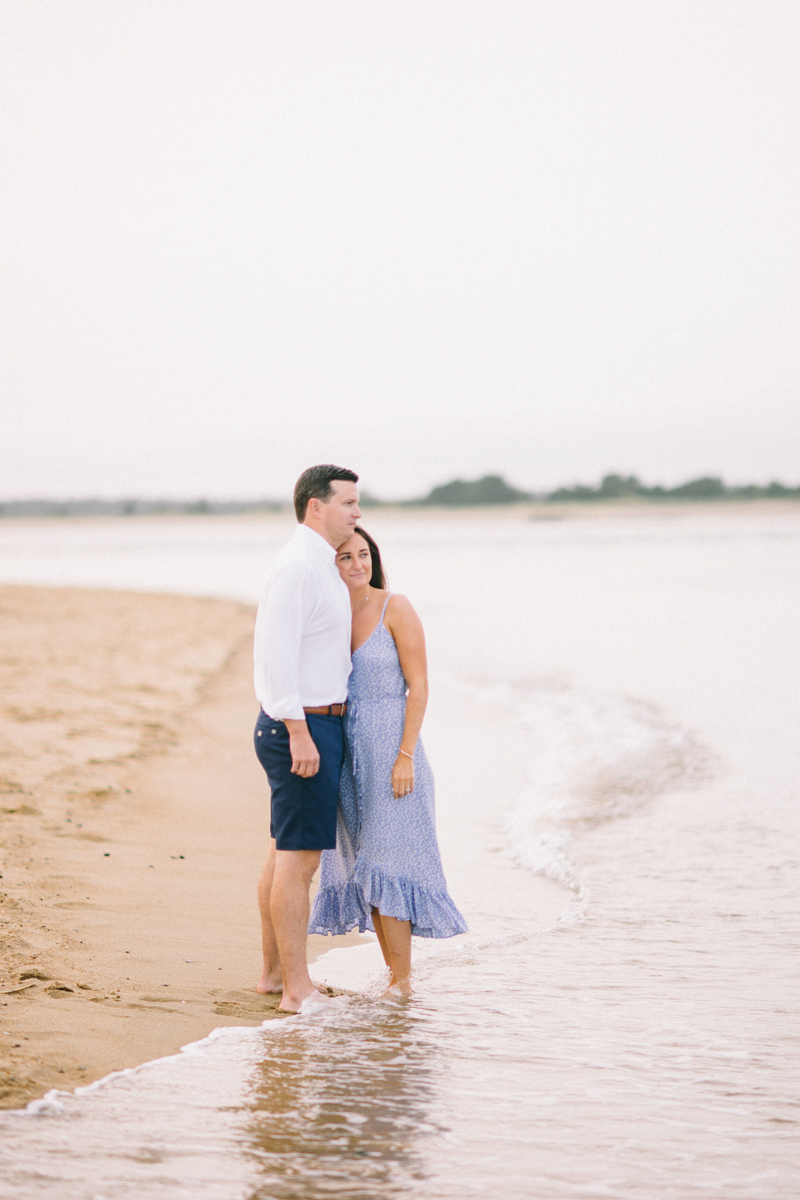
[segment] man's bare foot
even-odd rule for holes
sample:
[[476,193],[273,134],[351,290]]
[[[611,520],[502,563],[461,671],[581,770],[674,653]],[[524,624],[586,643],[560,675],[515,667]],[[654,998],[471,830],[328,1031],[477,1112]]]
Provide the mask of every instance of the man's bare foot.
[[276,976],[268,974],[265,970],[256,988],[257,993],[262,994],[270,994],[281,993],[283,990],[283,981],[280,973]]
[[[265,973],[262,976],[257,986],[256,990],[258,994],[267,995],[279,994],[283,992],[283,983],[282,976],[278,975],[277,978],[270,976]],[[315,988],[321,995],[325,996],[329,995],[328,989],[323,985],[319,984],[314,984]]]
[[292,996],[284,991],[278,1011],[294,1014],[304,1014],[325,1008],[333,1002],[326,992],[319,985],[315,985],[313,990],[301,998]]

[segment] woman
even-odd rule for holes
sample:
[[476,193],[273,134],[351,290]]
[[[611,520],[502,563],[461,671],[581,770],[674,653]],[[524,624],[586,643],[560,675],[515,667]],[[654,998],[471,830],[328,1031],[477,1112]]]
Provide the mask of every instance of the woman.
[[419,737],[428,695],[425,643],[421,622],[406,597],[387,591],[378,546],[364,530],[357,527],[350,539],[340,547],[335,561],[351,596],[353,669],[349,680],[345,760],[340,783],[336,850],[323,852],[319,885],[308,932],[343,934],[354,928],[375,930],[390,974],[389,988],[404,995],[410,995],[411,936],[449,937],[466,931],[467,926],[447,893],[435,833],[433,776]]

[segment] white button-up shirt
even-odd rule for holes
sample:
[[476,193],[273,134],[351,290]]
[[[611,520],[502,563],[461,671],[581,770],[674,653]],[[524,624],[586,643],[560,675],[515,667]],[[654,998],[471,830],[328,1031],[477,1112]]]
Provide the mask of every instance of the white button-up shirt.
[[300,524],[289,542],[280,551],[260,591],[254,643],[254,679],[256,695],[264,711],[274,719],[304,719],[304,708],[343,702],[346,698],[348,677],[351,671],[351,608],[348,591],[335,564],[336,552],[323,537],[307,526]]

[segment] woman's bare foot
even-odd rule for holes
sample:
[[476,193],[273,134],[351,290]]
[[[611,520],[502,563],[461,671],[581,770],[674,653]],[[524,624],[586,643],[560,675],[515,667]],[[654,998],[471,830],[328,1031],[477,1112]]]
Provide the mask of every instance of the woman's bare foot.
[[410,979],[406,979],[393,983],[390,981],[389,985],[380,995],[380,999],[404,1000],[411,998],[413,994]]

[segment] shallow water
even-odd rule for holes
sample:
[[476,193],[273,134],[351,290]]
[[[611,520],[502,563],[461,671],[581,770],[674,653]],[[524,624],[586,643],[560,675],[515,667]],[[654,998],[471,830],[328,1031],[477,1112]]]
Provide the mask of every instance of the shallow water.
[[[369,994],[379,961],[375,945],[334,952],[315,965],[317,975],[365,993],[322,1018],[270,1022],[263,1030],[226,1031],[181,1055],[0,1117],[0,1181],[13,1197],[165,1197],[377,1200],[402,1197],[648,1198],[796,1198],[800,1123],[797,921],[800,880],[797,713],[800,634],[800,516],[721,516],[537,523],[508,520],[370,520],[385,549],[394,585],[410,594],[426,619],[437,694],[446,698],[428,742],[435,772],[444,755],[453,696],[514,727],[514,772],[497,763],[497,789],[466,788],[437,772],[442,850],[453,895],[472,926],[465,938],[415,945],[416,997],[408,1006],[379,1002]],[[285,534],[280,521],[195,521],[41,524],[31,579],[252,596],[263,560]],[[12,578],[22,562],[17,527],[0,538]]]

